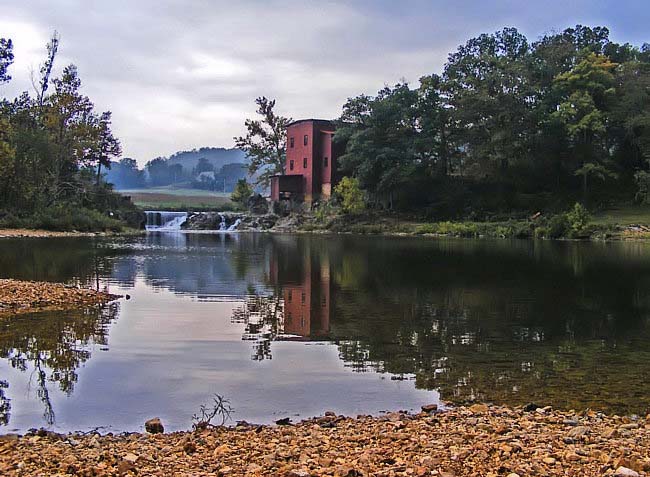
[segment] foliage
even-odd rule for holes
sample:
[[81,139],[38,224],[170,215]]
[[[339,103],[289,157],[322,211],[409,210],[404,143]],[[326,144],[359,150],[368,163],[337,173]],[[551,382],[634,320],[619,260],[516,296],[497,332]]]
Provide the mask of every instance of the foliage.
[[478,235],[479,230],[476,224],[470,223],[458,223],[448,221],[439,223],[423,224],[418,226],[415,231],[416,234],[430,234],[449,235],[463,237],[473,237]]
[[574,233],[579,233],[585,230],[591,220],[591,216],[585,207],[581,203],[576,203],[571,210],[568,211],[566,215],[568,222],[571,229]]
[[20,228],[39,229],[55,231],[78,231],[82,232],[101,231],[109,231],[118,232],[123,230],[125,223],[93,209],[63,206],[53,206],[38,211],[31,215],[24,217],[9,215],[0,218],[0,227],[13,228]]
[[640,202],[644,204],[650,204],[650,172],[646,171],[639,171],[635,173],[635,179],[637,186],[638,190],[635,198]]
[[11,39],[0,38],[0,84],[10,81],[12,77],[8,74],[8,70],[9,66],[13,63],[14,58],[13,51],[13,44]]
[[[58,230],[117,230],[127,223],[138,227],[141,217],[134,205],[113,192],[111,186],[101,181],[103,168],[111,168],[111,158],[121,155],[120,143],[111,131],[111,115],[109,111],[98,113],[90,99],[82,93],[82,84],[76,67],[72,65],[65,66],[60,76],[53,78],[54,64],[59,46],[59,37],[55,32],[47,46],[47,60],[41,65],[38,78],[31,78],[37,93],[34,99],[27,92],[12,100],[4,99],[0,102],[0,207],[6,224],[13,221],[17,225]],[[9,80],[6,69],[13,59],[10,39],[0,41],[0,82]]]
[[223,426],[227,420],[231,419],[231,416],[234,411],[229,400],[218,394],[215,394],[213,398],[213,403],[211,409],[206,405],[201,405],[198,413],[192,416],[193,426],[194,429],[203,429],[209,427],[216,427],[211,421],[217,417],[221,420],[219,425]]
[[640,195],[644,196],[645,173],[650,173],[650,58],[648,46],[619,45],[610,40],[608,28],[579,26],[545,36],[532,43],[513,27],[470,39],[450,55],[441,75],[424,75],[415,89],[404,83],[381,89],[376,96],[361,95],[349,99],[343,107],[335,140],[346,146],[340,162],[345,173],[357,178],[372,207],[435,211],[454,218],[516,210],[537,212],[540,203],[551,211],[567,207],[581,194],[584,204],[632,199],[635,182],[641,188]]
[[340,198],[341,210],[347,214],[360,214],[365,208],[364,194],[360,187],[358,179],[351,177],[344,177],[341,181],[335,188],[335,194]]
[[246,207],[248,201],[253,194],[253,190],[252,188],[245,179],[240,179],[237,183],[231,196],[231,200],[242,207]]
[[570,225],[566,214],[559,214],[552,217],[549,222],[545,236],[549,238],[555,239],[565,237],[570,229]]
[[286,128],[292,119],[277,115],[274,110],[276,102],[265,97],[258,97],[255,102],[258,106],[257,114],[261,116],[260,120],[246,119],[245,124],[248,132],[246,136],[234,138],[236,147],[244,151],[249,159],[248,169],[250,175],[257,174],[256,184],[266,187],[270,184],[271,176],[284,173],[284,168],[286,157]]

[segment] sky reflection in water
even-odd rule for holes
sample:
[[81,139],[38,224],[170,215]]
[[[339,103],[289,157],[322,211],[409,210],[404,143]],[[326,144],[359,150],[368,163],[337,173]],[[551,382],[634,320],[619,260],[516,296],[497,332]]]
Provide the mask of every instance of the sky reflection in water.
[[103,426],[112,431],[140,430],[145,419],[159,415],[170,429],[190,428],[192,414],[216,392],[229,398],[236,411],[233,418],[267,423],[288,415],[295,420],[331,410],[350,415],[411,408],[440,399],[464,403],[476,399],[511,404],[533,401],[565,408],[598,408],[617,413],[640,413],[648,410],[650,395],[645,377],[650,369],[648,326],[650,247],[644,244],[588,244],[512,241],[431,240],[370,237],[321,237],[241,234],[223,235],[152,234],[138,239],[49,239],[0,241],[0,274],[7,277],[63,281],[108,289],[133,297],[99,311],[36,314],[17,317],[0,322],[0,420],[4,420],[3,432],[47,425],[60,430],[85,429]]

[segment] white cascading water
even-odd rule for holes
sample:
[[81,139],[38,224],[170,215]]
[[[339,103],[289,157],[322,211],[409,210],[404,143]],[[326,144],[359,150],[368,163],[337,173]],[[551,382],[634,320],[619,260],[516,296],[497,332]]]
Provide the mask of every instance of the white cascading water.
[[222,214],[220,213],[218,214],[221,219],[221,221],[219,226],[219,230],[222,231],[227,231],[227,226],[225,218],[226,217]]
[[181,230],[181,226],[187,220],[188,214],[184,212],[154,211],[145,211],[147,219],[146,225],[145,227],[147,231],[176,231]]
[[236,231],[238,226],[239,226],[242,221],[238,218],[232,225],[227,228],[227,232]]

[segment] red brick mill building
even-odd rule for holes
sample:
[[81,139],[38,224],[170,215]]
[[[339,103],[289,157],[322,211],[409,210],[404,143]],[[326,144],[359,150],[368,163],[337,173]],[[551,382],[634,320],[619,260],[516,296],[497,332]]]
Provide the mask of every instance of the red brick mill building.
[[289,200],[311,204],[315,200],[329,199],[333,189],[340,179],[337,169],[337,160],[341,149],[332,143],[335,127],[331,121],[316,119],[304,119],[290,123],[287,127],[287,147],[285,169],[285,174],[273,176],[271,180],[271,197],[273,201]]

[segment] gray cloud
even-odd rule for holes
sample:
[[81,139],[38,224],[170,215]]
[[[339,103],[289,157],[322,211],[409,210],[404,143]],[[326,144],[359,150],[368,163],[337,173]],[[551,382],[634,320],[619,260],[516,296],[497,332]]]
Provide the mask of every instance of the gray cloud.
[[363,93],[372,94],[385,84],[392,84],[404,78],[414,83],[422,75],[440,71],[448,53],[471,36],[509,26],[516,26],[532,39],[545,32],[581,23],[609,25],[615,40],[642,43],[650,16],[645,0],[618,1],[616,5],[605,0],[547,1],[534,4],[512,0],[487,2],[477,0],[445,1],[407,0],[399,2],[379,0],[341,1],[149,1],[26,0],[6,5],[0,0],[0,36],[14,38],[16,59],[12,73],[15,79],[0,92],[10,96],[29,88],[29,67],[36,68],[42,60],[44,45],[53,29],[59,30],[62,40],[58,67],[73,62],[78,65],[85,91],[100,109],[114,112],[114,130],[122,141],[125,155],[137,158],[141,164],[156,156],[171,154],[177,150],[203,146],[232,146],[232,137],[243,133],[243,120],[254,115],[254,98],[263,95],[277,99],[279,112],[291,117],[336,117],[347,97]]

